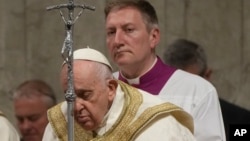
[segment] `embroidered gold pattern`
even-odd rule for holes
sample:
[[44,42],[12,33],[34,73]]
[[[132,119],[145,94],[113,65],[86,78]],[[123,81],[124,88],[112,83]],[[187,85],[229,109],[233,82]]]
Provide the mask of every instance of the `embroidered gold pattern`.
[[[137,120],[132,123],[129,127],[130,130],[129,131],[131,135],[131,139],[128,140],[133,140],[136,136],[136,135],[140,133],[140,131],[150,123],[157,117],[163,115],[167,115],[163,117],[165,117],[169,115],[173,115],[179,122],[185,126],[193,133],[193,122],[191,116],[185,112],[182,111],[182,109],[170,103],[165,103],[146,109],[137,119]],[[178,116],[179,118],[176,117]]]
[[1,111],[0,112],[0,116],[6,117]]
[[[141,130],[157,117],[163,114],[171,114],[178,117],[177,120],[187,127],[193,132],[192,120],[188,121],[185,119],[190,118],[189,115],[184,112],[178,107],[172,104],[168,103],[161,104],[147,109],[139,116],[137,120],[135,120],[135,116],[143,100],[141,95],[138,90],[120,81],[118,81],[125,95],[125,101],[122,113],[121,115],[114,125],[102,136],[98,136],[95,138],[93,138],[92,133],[88,132],[81,127],[76,121],[75,124],[75,141],[131,141],[135,139],[139,135]],[[67,128],[66,121],[62,112],[60,108],[62,104],[58,104],[58,105],[48,111],[49,119],[54,131],[58,137],[62,141],[67,141]]]
[[[60,141],[67,141],[68,139],[67,129],[67,125],[66,120],[61,110],[61,107],[62,103],[61,103],[59,104],[58,104],[52,108],[48,110],[48,118],[52,127]],[[75,137],[75,141],[83,141],[83,139],[87,141],[91,139],[92,138],[92,134],[86,131],[76,122],[74,122],[74,127],[75,127],[74,131]]]

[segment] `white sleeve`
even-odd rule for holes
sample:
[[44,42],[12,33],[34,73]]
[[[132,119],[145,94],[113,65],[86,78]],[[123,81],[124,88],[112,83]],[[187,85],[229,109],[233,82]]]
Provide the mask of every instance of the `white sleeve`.
[[136,137],[135,141],[195,141],[195,139],[192,133],[185,127],[176,120],[173,116],[169,115],[168,117],[159,119],[149,126],[144,130]]
[[49,125],[47,125],[45,130],[44,133],[42,141],[59,141],[59,140],[55,133],[54,132],[54,131],[50,123],[47,124]]
[[224,125],[222,117],[221,110],[217,93],[215,89],[212,89],[200,102],[196,107],[193,112],[194,118],[195,123],[194,121],[195,132],[194,134],[197,140],[198,141],[212,141],[210,140],[217,141],[225,141],[225,134]]
[[1,141],[19,141],[20,139],[18,132],[16,130],[12,124],[4,117],[0,116],[0,135]]
[[170,102],[175,104],[181,107],[190,114],[192,115],[194,122],[194,135],[198,141],[225,141],[225,132],[223,120],[217,92],[215,88],[211,83],[204,79],[196,75],[185,72],[181,70],[177,70],[171,77],[166,84],[159,95],[163,99]]

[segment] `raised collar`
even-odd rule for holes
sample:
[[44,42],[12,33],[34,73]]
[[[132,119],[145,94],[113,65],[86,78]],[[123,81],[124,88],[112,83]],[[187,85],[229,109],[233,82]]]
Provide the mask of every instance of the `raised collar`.
[[125,78],[119,71],[119,75],[118,79],[133,86],[137,88],[139,88],[155,95],[158,95],[160,91],[164,85],[174,72],[175,72],[176,68],[171,67],[163,63],[163,62],[157,55],[157,60],[155,64],[153,64],[153,67],[143,75],[134,79],[129,79]]

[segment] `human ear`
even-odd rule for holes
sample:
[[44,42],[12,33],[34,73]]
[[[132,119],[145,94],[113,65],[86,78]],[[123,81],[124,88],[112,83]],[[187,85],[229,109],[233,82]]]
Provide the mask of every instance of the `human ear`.
[[207,69],[204,75],[204,78],[209,81],[210,81],[212,73],[212,69]]
[[117,87],[118,86],[118,82],[114,79],[110,79],[106,81],[108,81],[107,85],[108,83],[108,88],[109,90],[108,95],[110,100],[113,100],[115,96]]
[[158,28],[153,28],[150,33],[150,46],[152,49],[156,47],[159,43],[160,37],[160,32]]

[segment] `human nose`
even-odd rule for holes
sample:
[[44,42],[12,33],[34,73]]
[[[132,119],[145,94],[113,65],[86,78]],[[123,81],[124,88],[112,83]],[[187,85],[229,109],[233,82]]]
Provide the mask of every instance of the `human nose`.
[[23,120],[22,124],[21,122],[20,125],[22,130],[26,130],[31,128],[32,126],[31,120],[30,122],[28,119],[24,119],[26,120]]
[[123,36],[123,31],[121,30],[117,30],[114,38],[114,43],[117,45],[123,44],[122,43],[124,37]]
[[79,113],[83,110],[85,106],[84,105],[84,101],[79,98],[76,98],[75,107],[75,112]]

